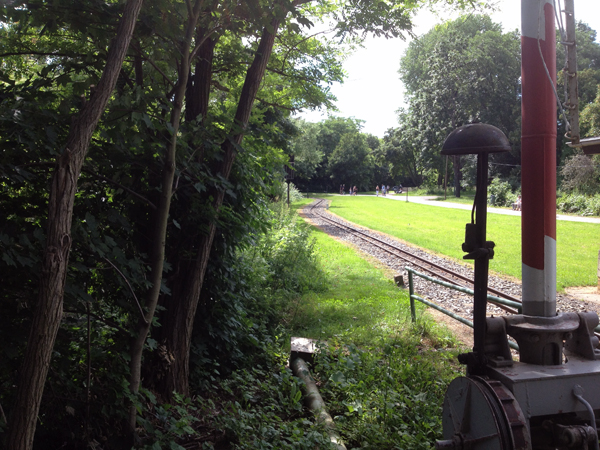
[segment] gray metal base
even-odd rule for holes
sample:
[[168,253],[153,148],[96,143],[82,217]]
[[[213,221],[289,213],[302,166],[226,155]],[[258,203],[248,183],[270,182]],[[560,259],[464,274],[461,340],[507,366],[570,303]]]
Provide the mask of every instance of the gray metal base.
[[539,416],[570,413],[582,413],[586,411],[585,406],[574,397],[573,392],[574,386],[579,385],[584,389],[583,397],[589,402],[594,410],[600,409],[600,361],[592,361],[570,356],[567,363],[561,365],[543,366],[516,362],[510,367],[488,368],[489,377],[499,381],[507,387],[513,394],[524,414],[528,419],[535,416]]

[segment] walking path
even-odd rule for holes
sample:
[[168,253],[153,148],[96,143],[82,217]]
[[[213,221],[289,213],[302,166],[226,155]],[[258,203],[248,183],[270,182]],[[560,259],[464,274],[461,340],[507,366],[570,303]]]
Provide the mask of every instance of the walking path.
[[[434,196],[408,196],[408,201],[410,202],[442,207],[458,209],[471,210],[472,208],[472,204],[453,203],[448,201],[436,201]],[[600,218],[593,217],[575,216],[559,214],[557,216],[557,220],[591,223],[596,223],[600,224]],[[521,216],[521,211],[514,211],[510,209],[489,207],[487,209],[488,213]],[[406,201],[406,195],[398,194],[389,194],[386,196],[380,198],[396,200]]]

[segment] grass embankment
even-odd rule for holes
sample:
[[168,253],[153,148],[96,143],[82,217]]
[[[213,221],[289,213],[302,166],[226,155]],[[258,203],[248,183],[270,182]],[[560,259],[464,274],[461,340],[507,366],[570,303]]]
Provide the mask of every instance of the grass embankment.
[[[465,224],[470,221],[471,212],[467,210],[450,209],[407,202],[363,196],[349,197],[331,196],[330,212],[358,224],[393,236],[416,245],[462,261],[463,253],[460,246],[464,241]],[[598,251],[600,247],[600,228],[598,224],[557,221],[557,288],[561,290],[568,286],[597,285],[597,274]],[[496,245],[494,258],[490,263],[490,270],[521,279],[521,217],[489,213],[487,225],[487,239],[494,241]]]
[[307,293],[290,307],[292,319],[290,325],[293,335],[318,339],[329,343],[316,358],[313,374],[319,381],[321,394],[343,437],[349,448],[392,449],[430,449],[435,439],[441,438],[441,408],[447,383],[458,374],[452,338],[447,331],[438,327],[419,309],[418,324],[411,324],[407,290],[398,289],[379,264],[360,258],[353,249],[315,229],[316,247],[322,267],[330,281],[327,291]]

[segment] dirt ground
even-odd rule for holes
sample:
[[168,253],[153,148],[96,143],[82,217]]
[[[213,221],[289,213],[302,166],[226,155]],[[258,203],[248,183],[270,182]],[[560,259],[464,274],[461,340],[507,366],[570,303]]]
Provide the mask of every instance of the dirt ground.
[[600,305],[600,296],[599,287],[593,286],[585,286],[583,287],[576,287],[566,288],[566,293],[574,297],[588,302],[593,303]]

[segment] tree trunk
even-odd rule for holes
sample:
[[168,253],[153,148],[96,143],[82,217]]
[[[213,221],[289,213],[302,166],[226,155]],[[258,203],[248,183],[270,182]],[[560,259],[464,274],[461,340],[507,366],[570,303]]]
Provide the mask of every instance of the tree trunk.
[[[185,288],[177,298],[173,298],[173,306],[168,312],[170,317],[165,342],[168,351],[174,358],[174,362],[168,367],[165,396],[170,396],[174,391],[184,395],[189,395],[189,354],[194,320],[216,229],[216,217],[210,224],[207,234],[201,237],[195,260],[186,277]],[[276,18],[271,23],[271,27],[263,30],[260,43],[251,66],[248,70],[238,105],[233,128],[230,133],[231,137],[220,145],[224,155],[219,172],[224,179],[228,179],[236,156],[236,147],[240,145],[243,139],[244,133],[249,121],[252,106],[264,75],[273,47],[280,19]],[[224,200],[225,191],[219,190],[214,193],[213,207],[217,214]]]
[[218,40],[205,37],[203,29],[198,29],[196,42],[204,39],[196,55],[197,60],[194,74],[188,81],[188,86],[186,100],[186,121],[192,121],[198,118],[204,121],[208,112],[210,92],[210,84],[212,76],[214,49]]
[[90,99],[83,107],[80,113],[73,121],[63,153],[58,157],[56,170],[52,180],[48,216],[48,225],[37,304],[19,377],[15,404],[11,414],[6,447],[15,450],[32,449],[38,413],[56,336],[62,319],[63,297],[71,243],[70,235],[74,200],[77,183],[92,135],[105,109],[116,83],[124,60],[143,0],[129,0],[126,5],[113,43],[108,54],[107,63],[97,87]]
[[461,179],[461,175],[460,168],[461,170],[460,161],[460,156],[453,156],[453,160],[454,182],[454,188],[455,196],[456,198],[460,198],[461,192],[461,187],[460,183]]
[[[165,245],[170,207],[172,196],[176,159],[177,138],[190,68],[191,45],[200,13],[200,7],[203,1],[197,0],[188,18],[184,38],[180,49],[182,57],[179,67],[178,79],[170,122],[172,129],[170,141],[165,153],[162,177],[162,186],[160,200],[154,219],[154,233],[151,251],[151,272],[149,280],[152,286],[146,295],[145,306],[145,316],[139,320],[130,350],[131,359],[130,364],[130,390],[133,395],[138,395],[141,379],[141,372],[143,351],[144,345],[150,329],[160,294],[163,272],[165,253]],[[137,412],[135,405],[131,405],[129,412],[129,429],[131,438],[135,431]]]

